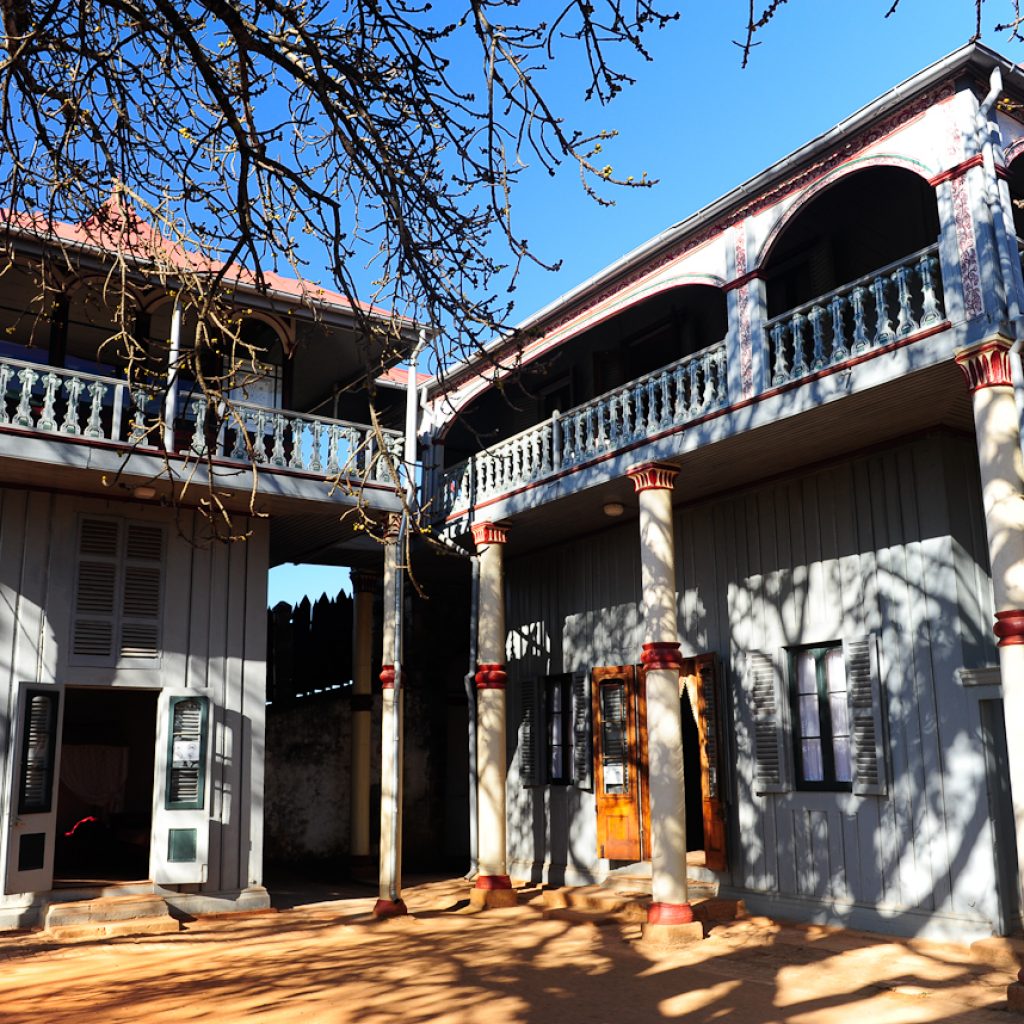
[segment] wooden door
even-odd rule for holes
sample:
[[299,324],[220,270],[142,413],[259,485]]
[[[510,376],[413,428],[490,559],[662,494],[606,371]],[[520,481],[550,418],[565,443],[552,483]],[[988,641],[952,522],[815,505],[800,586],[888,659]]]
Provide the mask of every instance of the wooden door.
[[598,856],[612,860],[637,861],[649,856],[649,804],[646,769],[646,718],[641,673],[632,666],[596,667],[592,673],[592,696],[594,731],[594,781],[597,810],[597,840]]
[[692,705],[695,709],[699,737],[705,865],[711,870],[722,871],[727,868],[726,837],[723,783],[720,665],[717,654],[709,653],[684,661],[681,677],[688,690]]

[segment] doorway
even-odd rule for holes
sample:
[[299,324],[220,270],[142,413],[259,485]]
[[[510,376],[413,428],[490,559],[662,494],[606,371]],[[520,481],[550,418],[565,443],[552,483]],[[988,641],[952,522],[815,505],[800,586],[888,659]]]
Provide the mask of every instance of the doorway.
[[66,687],[57,806],[54,886],[145,880],[149,877],[157,706],[158,692],[107,688],[93,689],[70,686]]

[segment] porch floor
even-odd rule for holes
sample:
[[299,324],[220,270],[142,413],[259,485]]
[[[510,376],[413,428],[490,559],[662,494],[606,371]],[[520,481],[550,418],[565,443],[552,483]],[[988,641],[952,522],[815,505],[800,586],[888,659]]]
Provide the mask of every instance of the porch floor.
[[849,1022],[855,1015],[879,1024],[1005,1022],[1005,986],[1014,979],[1013,965],[984,962],[964,947],[899,941],[838,930],[788,926],[760,917],[713,924],[705,941],[682,949],[654,952],[638,946],[639,925],[626,919],[603,925],[546,918],[542,888],[525,889],[519,907],[471,914],[464,879],[410,879],[404,894],[411,916],[377,922],[370,913],[377,894],[366,887],[293,886],[283,910],[203,917],[186,923],[181,933],[59,945],[39,933],[0,936],[0,1003],[5,1024],[44,1020],[52,1024],[77,1024],[83,1019],[121,1022],[241,1021],[257,1017],[265,1024],[436,1022],[451,1024],[641,1021],[731,1022],[737,1024]]

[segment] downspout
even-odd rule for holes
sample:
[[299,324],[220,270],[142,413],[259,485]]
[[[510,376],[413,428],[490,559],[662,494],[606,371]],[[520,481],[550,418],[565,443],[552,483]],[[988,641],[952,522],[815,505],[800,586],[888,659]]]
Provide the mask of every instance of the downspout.
[[1024,366],[1021,361],[1024,347],[1024,324],[1018,292],[1015,286],[1011,260],[1015,257],[1009,250],[1008,237],[995,167],[995,144],[1002,144],[997,122],[990,116],[1003,88],[1001,70],[996,66],[990,75],[990,90],[978,108],[976,130],[983,134],[982,157],[985,176],[985,195],[998,253],[998,272],[1006,304],[1007,321],[1014,337],[1010,350],[1010,363],[1018,425],[1018,445],[1024,459]]
[[[416,486],[415,471],[417,448],[418,375],[417,371],[418,357],[428,338],[426,329],[421,327],[417,341],[409,357],[409,377],[407,388],[404,458],[406,472],[405,497],[398,536],[396,541],[399,560],[405,549],[409,523],[409,511],[416,505]],[[404,578],[400,560],[395,583],[394,636],[394,701],[396,720],[393,732],[392,791],[397,797],[400,793],[401,774],[400,759],[402,742],[401,715],[401,690],[402,686]],[[391,856],[389,896],[393,903],[399,900],[398,881],[400,797],[391,818]]]
[[167,376],[167,388],[164,403],[164,450],[169,453],[174,451],[174,423],[177,413],[177,380],[181,346],[180,342],[182,313],[180,295],[175,295],[171,319]]
[[479,867],[477,767],[477,716],[475,680],[477,657],[477,635],[479,611],[479,589],[480,575],[479,556],[471,555],[471,600],[469,654],[469,670],[464,678],[467,705],[469,808],[469,842],[470,862],[466,878],[471,879],[477,875]]

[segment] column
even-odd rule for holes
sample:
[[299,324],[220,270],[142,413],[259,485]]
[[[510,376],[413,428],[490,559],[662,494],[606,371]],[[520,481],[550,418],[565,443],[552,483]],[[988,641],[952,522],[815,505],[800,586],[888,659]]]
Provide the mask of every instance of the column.
[[472,528],[472,535],[479,557],[478,668],[475,679],[477,690],[477,765],[479,870],[471,898],[472,905],[478,908],[515,905],[516,896],[507,873],[506,854],[506,716],[505,627],[503,550],[508,534],[506,528],[490,523],[477,523]]
[[[379,894],[373,912],[378,917],[389,917],[407,914],[407,907],[401,898],[402,736],[402,696],[395,700],[395,604],[398,587],[398,551],[397,547],[398,517],[392,515],[386,539],[383,590],[383,634],[381,679],[382,689],[381,785],[379,871]],[[398,771],[395,773],[396,733],[398,737]],[[393,844],[397,834],[397,845]]]
[[679,468],[668,464],[646,463],[627,470],[639,499],[644,644],[641,659],[646,671],[649,785],[652,857],[652,901],[644,931],[645,941],[677,943],[701,939],[703,932],[688,901],[686,853],[685,799],[679,681],[681,659],[677,620],[672,499],[672,489]]
[[350,857],[351,869],[354,874],[362,874],[368,871],[372,862],[370,854],[371,719],[372,705],[371,678],[373,603],[377,580],[376,574],[360,571],[351,571],[353,594],[353,644],[352,651],[353,691],[351,701],[351,802]]

